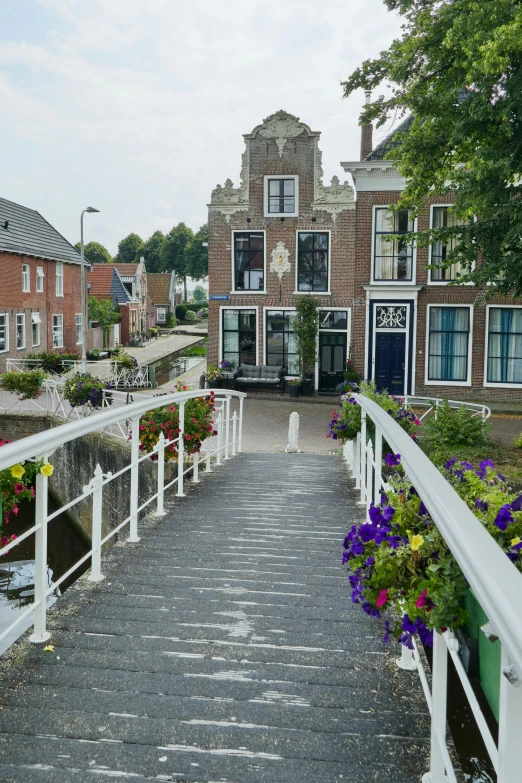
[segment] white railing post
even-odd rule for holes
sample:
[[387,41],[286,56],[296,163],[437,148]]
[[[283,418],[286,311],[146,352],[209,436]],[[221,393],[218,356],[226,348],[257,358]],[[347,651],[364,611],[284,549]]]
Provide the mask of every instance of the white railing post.
[[376,506],[380,504],[382,480],[382,434],[380,428],[376,426],[375,429],[375,447],[374,451],[375,469],[374,501]]
[[205,472],[209,473],[213,471],[211,471],[211,451],[210,438],[207,438],[205,442]]
[[432,694],[431,733],[430,760],[430,771],[423,776],[422,783],[446,783],[444,755],[442,749],[446,747],[447,670],[448,666],[448,656],[446,642],[442,635],[434,631],[433,636]]
[[361,413],[360,450],[360,461],[359,465],[360,481],[360,504],[366,505],[366,455],[366,414],[364,410]]
[[226,418],[225,425],[225,454],[224,459],[229,460],[229,451],[230,429],[230,397],[227,397],[225,401],[225,405],[224,409]]
[[165,457],[165,438],[163,432],[161,432],[158,441],[157,452],[158,456],[157,465],[157,504],[155,516],[160,517],[165,516],[164,503],[164,479]]
[[103,482],[103,473],[100,465],[97,464],[92,481],[90,486],[83,487],[86,493],[92,486],[92,524],[91,539],[92,543],[91,566],[91,572],[87,581],[96,582],[101,581],[105,578],[101,572],[101,550],[102,528],[102,504]]
[[355,488],[356,490],[360,488],[360,441],[361,437],[360,432],[358,432],[355,439],[354,448],[354,455],[353,453],[354,461],[354,466]]
[[520,743],[522,735],[522,683],[519,676],[515,671],[503,648],[501,654],[501,674],[499,715],[498,762],[497,783],[510,783],[520,778]]
[[139,438],[139,427],[140,417],[133,417],[131,427],[131,461],[130,478],[131,482],[130,493],[130,513],[129,536],[126,540],[131,543],[137,543],[140,539],[138,536],[138,502],[139,480],[139,447],[140,443]]
[[193,454],[193,470],[192,483],[199,483],[199,452],[196,450]]
[[46,605],[47,581],[47,521],[48,499],[48,477],[39,472],[36,476],[35,487],[35,524],[39,526],[35,533],[35,561],[34,624],[33,633],[28,640],[33,643],[41,643],[47,641],[50,637],[50,633],[46,629]]
[[178,476],[177,497],[184,497],[183,485],[184,481],[184,419],[185,402],[181,402],[179,406],[179,426],[178,455]]
[[239,417],[239,427],[238,446],[237,450],[239,454],[242,449],[242,443],[243,421],[243,408],[244,398],[241,397],[239,402],[240,406]]
[[369,438],[366,449],[366,458],[367,462],[366,467],[366,508],[368,513],[373,500],[373,451],[371,441]]
[[216,464],[221,466],[222,430],[222,415],[221,410],[218,415],[216,423],[217,437],[217,443]]
[[403,644],[401,647],[401,657],[396,660],[396,665],[401,669],[405,671],[415,671],[418,667],[414,655],[414,651],[410,649]]
[[237,452],[236,444],[237,426],[237,414],[235,410],[232,419],[232,456],[236,456]]

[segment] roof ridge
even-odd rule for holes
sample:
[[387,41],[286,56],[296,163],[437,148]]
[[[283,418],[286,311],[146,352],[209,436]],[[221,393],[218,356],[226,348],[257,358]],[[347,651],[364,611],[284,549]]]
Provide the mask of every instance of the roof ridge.
[[15,202],[0,196],[0,201],[4,201],[8,203],[8,204],[12,204],[21,208],[35,213],[41,215],[37,210],[27,207],[17,202]]

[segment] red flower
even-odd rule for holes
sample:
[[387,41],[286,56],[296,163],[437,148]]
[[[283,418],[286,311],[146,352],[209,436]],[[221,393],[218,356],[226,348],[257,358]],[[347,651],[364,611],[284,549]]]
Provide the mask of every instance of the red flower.
[[14,486],[14,491],[16,495],[17,495],[21,494],[19,493],[25,490],[25,486],[23,484],[19,483],[15,483]]
[[187,434],[183,437],[185,437],[185,440],[189,441],[191,440],[191,436],[188,434]]

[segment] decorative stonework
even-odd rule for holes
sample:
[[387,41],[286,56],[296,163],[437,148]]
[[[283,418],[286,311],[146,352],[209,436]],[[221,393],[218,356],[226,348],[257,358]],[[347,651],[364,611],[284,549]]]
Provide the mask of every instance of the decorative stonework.
[[294,138],[302,134],[305,130],[309,132],[309,128],[299,121],[299,118],[284,111],[280,110],[264,120],[262,125],[257,127],[253,132],[254,137],[257,133],[265,138],[275,138],[279,153],[279,157],[282,159],[284,148],[289,138]]
[[406,328],[407,321],[406,316],[406,306],[376,306],[376,328]]
[[281,281],[284,274],[291,271],[291,264],[289,260],[290,253],[282,241],[279,241],[271,254],[272,258],[270,265],[270,270],[276,273]]
[[211,202],[209,207],[217,211],[226,216],[227,223],[230,222],[230,216],[237,212],[250,210],[249,197],[249,152],[247,146],[242,156],[242,165],[240,175],[240,183],[239,187],[235,188],[231,179],[227,179],[224,186],[218,184],[211,194]]
[[322,154],[316,139],[314,154],[314,201],[311,207],[315,210],[329,211],[335,223],[338,214],[347,209],[355,209],[355,202],[353,189],[347,181],[342,184],[337,176],[332,177],[330,186],[324,186],[323,181]]

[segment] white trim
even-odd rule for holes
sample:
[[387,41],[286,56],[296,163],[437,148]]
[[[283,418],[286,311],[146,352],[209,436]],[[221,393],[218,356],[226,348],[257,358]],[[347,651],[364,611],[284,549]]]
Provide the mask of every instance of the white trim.
[[[52,315],[52,348],[57,348],[64,347],[64,327],[63,314],[57,313]],[[61,325],[62,341],[60,345],[54,345],[54,335],[55,331],[54,326],[54,317],[61,317]]]
[[[266,229],[259,229],[257,230],[249,228],[245,230],[239,229],[233,229],[231,232],[231,282],[232,282],[230,294],[241,295],[250,295],[255,294],[262,295],[267,293],[267,259],[266,254],[267,250],[266,245]],[[258,290],[251,289],[245,290],[235,290],[235,233],[263,234],[263,261],[264,265],[263,278],[264,286],[263,290],[258,289]]]
[[[263,358],[263,363],[266,367],[267,362],[266,339],[266,327],[267,323],[266,312],[270,310],[271,311],[282,311],[297,312],[296,307],[286,306],[279,307],[277,306],[264,305],[262,309],[263,311],[263,322],[262,326],[263,340],[263,350],[262,354]],[[299,377],[298,376],[286,376],[289,377]]]
[[[390,203],[388,204],[373,204],[372,209],[371,249],[371,262],[370,277],[371,285],[382,285],[394,287],[397,286],[411,286],[416,285],[416,245],[414,241],[412,248],[411,269],[412,275],[411,280],[375,279],[374,275],[375,247],[376,209],[388,209],[395,204]],[[413,231],[417,231],[417,219],[413,219]]]
[[[472,374],[473,318],[473,304],[456,304],[444,302],[442,303],[431,303],[427,305],[426,318],[425,353],[425,363],[424,386],[469,387],[473,384],[471,380]],[[430,311],[432,307],[447,308],[469,308],[469,327],[467,353],[467,377],[466,381],[441,380],[440,381],[428,380],[429,355],[430,315]]]
[[[394,303],[383,302],[375,300],[369,303],[373,308],[373,315],[372,352],[371,380],[375,380],[376,356],[376,339],[377,333],[398,333],[405,334],[405,350],[403,395],[407,394],[408,375],[409,371],[410,335],[410,323],[411,314],[410,310],[411,302],[400,303],[399,306],[406,307],[406,326],[399,328],[376,327],[376,308],[379,306],[394,306]],[[416,324],[414,324],[414,336],[416,331]]]
[[[295,277],[294,275],[295,286],[294,295],[301,295],[305,294],[329,296],[331,295],[331,237],[332,231],[329,229],[297,229],[295,233]],[[326,291],[318,291],[298,290],[298,255],[299,251],[298,244],[298,237],[300,233],[328,233],[328,258],[327,281],[328,286]]]
[[510,305],[490,304],[486,306],[486,313],[485,336],[484,343],[485,347],[484,354],[484,377],[483,384],[485,388],[514,389],[522,390],[522,382],[518,383],[487,382],[488,359],[489,337],[489,326],[490,308],[522,309],[522,305]]
[[45,278],[44,269],[42,266],[37,266],[36,271],[36,293],[44,293],[44,276]]
[[[55,267],[55,295],[58,297],[64,297],[64,277],[63,262],[57,261]],[[60,274],[58,274],[58,270],[60,270]],[[60,280],[60,286],[58,284]],[[60,292],[58,289],[60,288]]]
[[23,263],[22,266],[22,292],[31,292],[30,279],[30,265]]
[[80,340],[76,339],[76,345],[82,345],[82,328],[81,330],[82,322],[82,314],[80,313],[76,313],[75,316],[75,330],[76,338],[78,335],[78,323],[77,319],[80,318]]
[[349,358],[349,354],[351,345],[351,307],[338,307],[318,306],[317,308],[318,314],[321,310],[332,311],[340,311],[347,312],[347,325],[346,329],[334,329],[322,328],[319,325],[316,341],[316,351],[317,359],[315,365],[315,388],[318,392],[319,382],[319,369],[320,365],[319,346],[319,337],[320,333],[326,334],[333,333],[347,334],[346,357],[345,362]]
[[[264,175],[264,193],[263,197],[264,211],[264,217],[267,218],[298,217],[299,215],[299,175],[275,174],[273,175]],[[279,180],[283,179],[294,179],[295,183],[294,189],[295,191],[295,211],[291,213],[268,213],[268,180]]]
[[8,311],[3,313],[0,313],[0,317],[4,317],[5,319],[5,348],[0,350],[0,354],[9,352],[9,315]]
[[[161,307],[156,307],[156,319],[158,322],[165,323],[166,321],[167,309],[166,305]],[[163,318],[159,316],[160,310],[163,314]]]
[[[428,268],[428,277],[427,284],[431,286],[446,286],[457,283],[459,279],[444,281],[445,280],[436,281],[432,280],[432,269]],[[440,204],[438,203],[430,204],[429,225],[431,230],[433,227],[433,209],[443,207],[451,208],[455,204],[451,203]],[[433,243],[430,243],[429,248],[428,261],[428,265],[432,264],[432,253]],[[471,282],[462,284],[460,282],[459,285],[472,286],[475,284]],[[473,264],[470,271],[475,270],[475,264]]]
[[219,334],[218,365],[223,359],[223,310],[256,310],[256,365],[259,365],[259,309],[258,305],[220,305],[219,310]]

